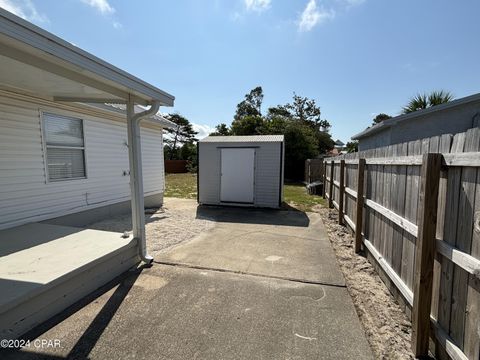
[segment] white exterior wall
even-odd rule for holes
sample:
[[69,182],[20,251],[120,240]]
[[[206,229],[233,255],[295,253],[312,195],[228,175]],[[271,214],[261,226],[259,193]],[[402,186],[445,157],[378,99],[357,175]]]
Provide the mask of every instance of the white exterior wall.
[[254,147],[256,151],[255,156],[255,175],[254,206],[259,207],[264,207],[279,208],[279,191],[282,191],[281,195],[283,201],[283,187],[280,189],[280,182],[283,185],[283,159],[282,143],[278,142],[253,142],[243,143],[239,142],[231,143],[199,142],[199,197],[198,199],[200,204],[221,204],[220,197],[221,148],[232,147]]
[[[123,170],[129,170],[126,123],[120,115],[99,113],[81,106],[60,105],[28,97],[0,94],[0,229],[35,221],[39,221],[129,200],[130,196],[129,176],[123,176]],[[48,182],[44,157],[44,148],[41,123],[42,112],[71,116],[83,119],[87,179]],[[146,128],[142,127],[142,147],[145,196],[164,192],[164,173],[162,131],[160,127]]]

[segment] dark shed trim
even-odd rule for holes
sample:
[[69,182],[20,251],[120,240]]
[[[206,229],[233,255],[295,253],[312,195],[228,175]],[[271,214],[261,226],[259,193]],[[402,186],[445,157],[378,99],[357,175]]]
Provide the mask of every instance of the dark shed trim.
[[283,150],[284,142],[280,142],[280,163],[279,172],[280,170],[279,177],[279,207],[281,207],[282,203],[282,193],[283,181],[282,177],[283,169]]
[[198,141],[197,143],[197,181],[196,179],[197,185],[197,203],[199,203],[200,188],[199,187],[199,178],[200,178],[199,174],[200,170],[199,153],[200,148],[199,143]]

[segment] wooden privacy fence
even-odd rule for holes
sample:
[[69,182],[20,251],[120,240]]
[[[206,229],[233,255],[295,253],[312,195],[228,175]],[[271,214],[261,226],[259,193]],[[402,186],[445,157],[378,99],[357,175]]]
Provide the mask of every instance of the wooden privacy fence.
[[338,209],[338,222],[351,228],[355,235],[355,251],[360,251],[362,247],[394,295],[406,305],[406,313],[412,317],[412,350],[416,356],[424,356],[428,354],[429,336],[434,340],[436,356],[441,359],[479,359],[480,312],[480,128],[474,128],[454,136],[449,134],[365,151],[324,160],[324,197],[328,198],[330,207]]

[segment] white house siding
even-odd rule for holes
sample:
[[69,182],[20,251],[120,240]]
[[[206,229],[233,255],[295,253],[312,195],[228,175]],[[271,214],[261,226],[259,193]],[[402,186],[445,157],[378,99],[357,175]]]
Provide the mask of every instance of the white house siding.
[[[249,142],[241,143],[239,142],[231,143],[199,142],[199,203],[204,204],[220,204],[220,192],[221,148],[230,147],[252,147],[256,148],[255,157],[255,177],[254,206],[259,207],[271,207],[275,208],[279,206],[280,174],[281,169],[280,156],[282,143],[278,142]],[[283,178],[283,172],[281,176]]]
[[[0,102],[0,229],[6,228],[33,221],[39,221],[115,203],[130,200],[129,176],[122,175],[124,171],[129,171],[126,124],[120,115],[100,114],[81,107],[59,105],[41,100],[1,93]],[[45,168],[41,116],[42,112],[78,117],[84,119],[85,154],[87,179],[48,182]],[[162,128],[143,128],[141,132],[144,176],[144,191],[146,196],[164,192],[164,180]]]

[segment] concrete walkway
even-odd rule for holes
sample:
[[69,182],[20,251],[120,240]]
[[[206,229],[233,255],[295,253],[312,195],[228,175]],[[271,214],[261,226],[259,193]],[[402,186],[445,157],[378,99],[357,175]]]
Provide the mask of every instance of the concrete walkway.
[[[153,267],[130,272],[114,288],[106,288],[85,301],[94,300],[80,310],[81,304],[55,319],[43,329],[52,327],[36,339],[59,340],[60,347],[30,347],[2,358],[22,359],[39,358],[48,354],[49,358],[135,359],[372,359],[372,354],[339,270],[320,218],[314,214],[307,216],[301,212],[199,207],[196,216],[216,221],[216,226],[209,231],[156,257],[156,263]],[[196,206],[193,202],[182,206]]]

